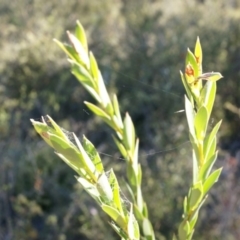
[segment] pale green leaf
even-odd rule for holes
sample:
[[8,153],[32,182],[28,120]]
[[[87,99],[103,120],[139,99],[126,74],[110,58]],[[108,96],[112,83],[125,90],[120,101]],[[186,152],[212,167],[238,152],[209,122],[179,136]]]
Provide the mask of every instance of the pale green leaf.
[[76,21],[77,25],[75,30],[75,34],[78,40],[80,41],[86,52],[88,52],[88,47],[86,35],[83,27],[79,21],[78,20]]
[[201,182],[196,182],[198,183],[194,184],[190,190],[190,194],[189,199],[188,207],[190,211],[196,209],[198,205],[201,201],[203,196],[203,187]]
[[201,92],[201,98],[204,105],[207,109],[208,113],[208,116],[210,116],[215,99],[216,91],[216,82],[207,82]]
[[178,234],[179,240],[187,240],[188,234],[189,236],[190,229],[189,222],[187,221],[185,222],[184,220],[180,225],[178,230]]
[[185,95],[185,110],[188,124],[189,128],[189,130],[191,134],[193,137],[194,138],[195,138],[195,134],[194,123],[195,113],[192,105],[188,98]]
[[71,69],[72,72],[81,83],[84,83],[88,85],[96,91],[96,82],[95,84],[94,80],[87,69],[83,66],[75,62],[76,61],[69,60],[72,66]]
[[200,141],[204,139],[207,127],[208,121],[208,114],[206,109],[203,105],[197,112],[194,120],[194,124],[196,132],[196,136],[199,141],[200,139]]
[[151,223],[149,220],[150,219],[144,218],[142,222],[142,227],[144,235],[145,237],[146,235],[147,239],[151,240],[155,239],[154,236],[154,235]]
[[198,67],[196,59],[194,55],[190,50],[190,49],[187,50],[186,63],[185,63],[186,65],[190,63],[193,68],[194,72],[194,77],[197,77],[199,74]]
[[90,195],[100,204],[101,204],[100,196],[99,192],[96,187],[96,185],[91,183],[84,178],[80,177],[77,177],[77,180]]
[[220,168],[216,170],[212,173],[211,174],[204,183],[203,188],[204,195],[206,194],[213,185],[213,184],[217,182],[222,170],[222,168]]
[[112,202],[113,198],[113,192],[111,186],[107,177],[105,173],[102,173],[98,179],[97,182],[96,186],[100,194],[101,198],[101,200],[105,203],[107,203]]
[[197,77],[198,80],[205,80],[215,82],[221,79],[222,78],[224,77],[220,74],[222,73],[216,72],[208,72],[210,73],[205,73]]
[[132,153],[132,154],[134,153],[135,143],[135,131],[134,126],[132,122],[132,120],[128,113],[127,112],[124,121],[123,138],[124,144],[126,147],[128,151],[129,149]]
[[98,66],[95,58],[93,54],[92,53],[92,52],[89,53],[90,61],[90,69],[93,77],[96,82],[98,81],[99,73]]
[[211,158],[205,162],[201,169],[200,173],[200,177],[199,181],[200,179],[204,182],[205,180],[209,175],[215,162],[217,158],[217,152],[214,154],[213,154]]
[[211,147],[212,143],[212,142],[216,136],[221,124],[222,120],[220,120],[214,127],[209,135],[205,138],[204,143],[204,154],[205,156],[209,154],[208,153]]
[[186,80],[182,72],[180,70],[180,73],[181,79],[187,94],[188,98],[191,99],[191,91],[189,85]]
[[100,157],[96,149],[92,143],[91,143],[84,135],[82,144],[84,149],[87,153],[94,164],[96,168],[96,170],[100,173],[102,173],[104,170],[102,162]]
[[111,186],[113,193],[113,202],[116,207],[121,214],[124,214],[123,210],[122,203],[120,195],[120,188],[116,177],[112,169],[111,169],[109,178],[109,182]]
[[114,141],[123,157],[125,160],[127,157],[127,152],[125,148],[121,142],[114,136],[112,136],[114,140]]
[[199,37],[197,37],[197,41],[196,42],[194,54],[198,65],[199,73],[197,74],[202,74],[202,60],[203,58],[201,45]]
[[79,56],[78,55],[72,46],[68,45],[69,44],[64,44],[57,40],[58,39],[53,39],[62,50],[66,53],[69,58],[75,61],[79,62],[80,60]]
[[119,227],[123,229],[127,229],[127,223],[125,219],[116,208],[109,206],[105,204],[104,204],[100,207],[102,207],[103,211],[109,215],[112,219],[112,220],[116,222]]
[[67,30],[67,34],[70,41],[78,55],[80,60],[80,64],[81,63],[87,68],[85,69],[89,69],[90,65],[88,54],[87,52],[84,48],[81,42],[72,34],[68,31]]

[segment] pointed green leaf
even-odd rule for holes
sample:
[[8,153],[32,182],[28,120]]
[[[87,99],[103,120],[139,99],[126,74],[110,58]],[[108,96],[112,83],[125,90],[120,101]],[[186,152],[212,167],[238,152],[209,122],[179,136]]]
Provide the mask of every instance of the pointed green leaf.
[[101,198],[104,203],[108,203],[112,201],[113,199],[113,192],[111,186],[107,177],[105,173],[102,173],[98,179],[97,182],[96,186],[100,194]]
[[203,196],[203,187],[201,182],[196,183],[192,188],[191,187],[190,193],[188,206],[190,211],[196,209],[198,205],[201,201]]
[[95,185],[91,183],[85,179],[81,177],[78,177],[77,180],[90,195],[100,204],[101,204],[100,197],[100,195]]
[[197,37],[197,41],[196,42],[194,54],[198,65],[199,73],[200,74],[202,74],[202,61],[203,57],[202,54],[202,50],[200,41],[199,37]]
[[205,73],[197,77],[198,80],[201,80],[199,79],[210,81],[215,82],[221,79],[222,78],[224,77],[220,74],[222,73],[216,72],[208,72],[210,73]]
[[86,50],[84,48],[81,42],[72,34],[68,31],[67,30],[67,34],[70,41],[73,46],[73,47],[77,53],[80,59],[80,63],[81,63],[87,68],[85,69],[89,69],[90,64],[88,54]]
[[148,220],[150,219],[144,218],[142,223],[142,227],[144,236],[148,237],[146,238],[148,239],[152,239],[150,240],[156,239],[151,236],[154,236],[153,229],[150,221]]
[[71,69],[72,72],[81,83],[84,83],[88,85],[95,90],[96,90],[96,82],[95,84],[94,80],[87,69],[83,66],[75,62],[76,61],[69,60],[72,66]]
[[[143,207],[143,211],[142,212],[144,217],[148,218],[148,210],[146,202],[144,202]],[[139,165],[140,165],[140,164],[139,163]]]
[[190,49],[187,50],[186,63],[184,64],[188,65],[190,63],[192,66],[194,70],[194,77],[197,77],[199,74],[198,67],[196,59],[194,55],[190,50]]
[[180,70],[180,73],[181,79],[187,94],[188,98],[191,99],[191,91],[189,85],[186,80],[182,72]]
[[86,35],[83,27],[79,21],[78,20],[76,21],[77,25],[75,30],[75,34],[78,40],[80,41],[86,52],[88,52],[88,47]]
[[185,95],[185,110],[188,124],[189,128],[189,130],[191,134],[193,137],[194,138],[195,138],[195,134],[194,123],[195,113],[192,105],[188,98]]
[[140,235],[139,237],[139,230],[137,222],[134,217],[132,210],[132,203],[131,206],[128,218],[128,238],[131,239],[139,239]]
[[135,143],[135,131],[134,126],[132,122],[132,120],[128,113],[127,112],[124,121],[123,138],[124,144],[126,147],[128,151],[129,149],[132,153],[132,154],[134,153]]
[[192,153],[193,161],[193,184],[195,184],[198,180],[198,171],[199,169],[198,162],[196,154],[196,153],[193,149]]
[[138,220],[138,221],[142,221],[144,218],[143,213],[141,212],[136,204],[133,205],[134,211],[134,213],[136,217]]
[[190,231],[190,228],[189,223],[187,220],[186,222],[182,222],[180,225],[178,230],[179,240],[187,240],[188,235]]
[[215,99],[216,91],[216,83],[214,82],[207,82],[201,92],[201,98],[205,107],[206,107],[208,112],[208,116],[210,116]]
[[123,129],[123,124],[119,108],[118,100],[116,94],[114,94],[113,97],[113,105],[115,116],[117,117],[118,121],[118,127],[122,129]]
[[193,219],[192,217],[190,222],[189,220],[190,231],[193,231],[194,228],[198,218],[198,211],[196,215],[195,213]]
[[110,116],[114,115],[114,112],[112,104],[110,100],[109,95],[106,89],[102,76],[101,72],[99,71],[98,75],[98,79],[97,84],[98,84],[97,89],[98,92],[100,97],[102,106],[104,107],[109,114]]
[[217,142],[216,137],[215,137],[209,147],[209,149],[206,155],[205,156],[205,162],[209,161],[210,158],[215,154]]
[[220,168],[216,170],[208,177],[203,186],[203,192],[205,196],[207,193],[213,185],[213,184],[217,182],[222,170],[222,168]]
[[124,214],[123,210],[122,203],[120,195],[120,188],[116,177],[112,169],[111,169],[109,177],[109,182],[113,192],[113,202],[116,207],[121,214]]
[[125,219],[120,213],[117,209],[107,205],[104,204],[100,207],[102,207],[103,211],[107,213],[113,220],[114,221],[116,222],[119,227],[123,229],[127,229],[127,224]]
[[85,105],[94,113],[98,116],[105,120],[106,120],[110,121],[111,119],[109,115],[103,110],[95,105],[91,103],[84,101]]
[[96,82],[98,81],[99,73],[98,66],[95,58],[93,54],[92,53],[92,52],[89,53],[90,61],[90,69],[92,74],[91,74]]
[[185,195],[183,203],[183,211],[184,209],[183,213],[184,211],[184,217],[186,213],[187,214],[188,211],[187,206],[187,198]]
[[217,151],[210,159],[206,161],[204,165],[202,167],[200,173],[200,179],[203,180],[203,183],[209,175],[215,162],[217,158]]
[[64,44],[57,40],[58,39],[53,39],[62,50],[66,53],[69,58],[78,62],[80,61],[80,59],[78,55],[74,49],[74,48],[67,44]]
[[222,120],[220,120],[214,127],[211,132],[204,141],[204,154],[205,156],[209,154],[208,153],[211,147],[212,143],[212,142],[216,136],[221,124]]
[[47,127],[46,123],[39,122],[32,119],[29,120],[33,123],[34,128],[36,131],[43,139],[49,146],[53,148],[53,146],[50,140],[49,134],[47,133],[52,132],[53,132],[53,128],[52,130],[48,125]]
[[114,141],[123,157],[125,160],[127,157],[127,152],[125,148],[121,142],[114,136],[112,136],[114,140]]
[[84,149],[87,153],[88,155],[91,159],[95,166],[97,171],[100,173],[102,173],[104,170],[101,159],[96,149],[92,143],[91,143],[84,135],[82,144]]
[[206,109],[203,105],[197,112],[194,120],[194,124],[196,132],[196,136],[198,140],[203,140],[205,136],[206,131],[208,122],[208,114]]
[[57,152],[55,152],[56,155],[63,160],[66,164],[80,175],[80,176],[84,176],[86,178],[90,179],[87,175],[87,174],[83,167],[82,166],[79,168],[70,161],[63,155]]

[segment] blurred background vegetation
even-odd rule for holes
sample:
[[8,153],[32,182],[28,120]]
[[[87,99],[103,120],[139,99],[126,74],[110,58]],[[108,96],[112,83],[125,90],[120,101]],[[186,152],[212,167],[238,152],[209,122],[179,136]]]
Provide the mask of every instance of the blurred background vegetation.
[[122,115],[128,110],[136,125],[137,133],[141,140],[140,161],[144,168],[143,191],[149,205],[150,215],[158,239],[170,239],[177,227],[181,217],[183,197],[187,192],[191,178],[191,153],[184,113],[174,113],[184,108],[183,97],[184,91],[179,75],[179,69],[183,70],[186,51],[187,47],[194,47],[197,35],[200,37],[204,53],[204,71],[220,71],[225,78],[218,83],[218,93],[212,119],[212,126],[221,119],[225,119],[219,135],[219,145],[220,151],[218,166],[225,166],[222,175],[208,199],[200,215],[194,239],[240,239],[240,191],[239,187],[240,159],[240,26],[240,0],[223,1],[197,0],[192,1],[146,0],[91,0],[73,1],[63,0],[18,0],[12,1],[0,0],[0,50],[1,54],[0,71],[0,240],[73,239],[118,239],[107,223],[108,219],[76,182],[73,171],[67,167],[35,133],[30,123],[29,118],[39,119],[43,115],[48,114],[67,130],[74,131],[80,138],[83,133],[92,141],[101,153],[106,169],[114,168],[122,184],[123,194],[129,199],[124,186],[125,165],[111,139],[111,130],[96,118],[83,104],[84,100],[93,101],[70,73],[68,64],[64,55],[51,39],[56,38],[66,41],[65,31],[74,29],[76,19],[80,20],[87,32],[90,48],[96,56],[106,84],[110,92],[117,92],[121,106]]

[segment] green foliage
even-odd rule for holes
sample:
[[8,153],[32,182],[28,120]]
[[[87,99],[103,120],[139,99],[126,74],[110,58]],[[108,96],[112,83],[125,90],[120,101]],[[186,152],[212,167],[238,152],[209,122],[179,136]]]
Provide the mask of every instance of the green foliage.
[[[184,105],[182,100],[183,90],[177,70],[182,69],[187,46],[191,46],[196,37],[200,35],[205,53],[203,71],[221,70],[223,76],[227,76],[227,81],[219,81],[215,105],[209,123],[213,128],[219,119],[224,119],[219,136],[221,137],[220,146],[226,141],[235,137],[239,131],[239,89],[238,81],[239,77],[238,57],[239,47],[239,1],[229,2],[224,1],[184,2],[173,1],[151,2],[145,0],[120,3],[119,1],[54,1],[48,2],[39,0],[31,2],[24,0],[8,2],[1,0],[1,29],[0,98],[1,165],[0,172],[0,199],[2,210],[0,216],[0,236],[17,236],[20,231],[23,239],[51,239],[66,236],[71,239],[115,239],[117,235],[104,223],[107,219],[82,190],[75,183],[71,169],[67,168],[35,135],[28,120],[30,118],[39,119],[41,115],[51,114],[60,126],[75,132],[77,136],[85,134],[100,151],[100,155],[107,169],[113,167],[117,177],[127,173],[107,129],[103,124],[99,129],[99,121],[86,111],[83,101],[92,102],[92,99],[68,71],[68,64],[63,57],[61,50],[51,41],[53,36],[60,39],[67,28],[72,31],[73,23],[79,17],[86,29],[90,47],[99,63],[107,88],[112,92],[117,90],[118,100],[122,112],[128,111],[135,125],[137,134],[140,138],[139,160],[143,166],[142,179],[142,191],[148,206],[148,213],[156,231],[157,239],[171,239],[173,231],[177,229],[182,209],[182,198],[188,187],[186,180],[191,177],[191,156],[186,127],[184,114],[175,112],[182,109]],[[238,207],[234,200],[239,192],[238,188],[237,165],[225,160],[226,154],[220,148],[217,166],[227,165],[219,183],[215,186],[207,200],[207,207],[201,210],[194,239],[237,239],[239,219],[234,209]],[[24,195],[29,202],[34,201],[43,210],[40,217],[32,212],[27,216],[17,214],[14,207],[20,194]],[[50,221],[54,215],[58,221]],[[90,207],[91,212],[86,211],[86,206]],[[121,183],[124,193],[128,192]],[[216,141],[211,139],[213,148]],[[159,178],[159,182],[152,181]],[[212,211],[213,204],[216,211]],[[112,157],[101,154],[106,153]]]
[[[72,47],[55,40],[60,47],[68,56],[73,69],[72,72],[80,82],[92,95],[98,103],[99,107],[90,103],[86,103],[89,109],[108,124],[116,133],[114,139],[116,144],[119,148],[120,152],[124,154],[127,166],[127,175],[129,187],[133,202],[130,206],[130,211],[127,211],[120,197],[118,181],[114,173],[111,169],[110,174],[107,178],[100,158],[91,142],[84,138],[82,145],[74,133],[72,133],[73,139],[73,143],[54,121],[48,116],[42,119],[42,122],[31,120],[35,129],[50,147],[54,148],[56,154],[80,175],[78,180],[94,200],[101,206],[102,210],[110,216],[113,221],[112,226],[119,235],[124,239],[140,239],[139,226],[140,224],[141,238],[155,240],[154,230],[148,216],[147,206],[143,199],[141,187],[142,177],[142,173],[141,166],[138,162],[138,148],[139,140],[136,138],[134,125],[128,113],[123,121],[120,114],[118,101],[116,95],[114,95],[113,103],[110,99],[101,74],[93,54],[88,52],[86,35],[81,25],[77,20],[76,36],[67,31]],[[193,182],[188,195],[184,200],[183,215],[183,220],[180,225],[178,231],[178,239],[183,240],[190,240],[192,239],[200,208],[205,200],[208,192],[213,185],[218,179],[222,169],[220,168],[210,174],[213,165],[217,157],[216,147],[216,134],[220,124],[215,125],[215,131],[210,133],[211,139],[206,134],[209,120],[216,93],[216,82],[223,76],[219,73],[202,73],[202,48],[198,37],[195,48],[195,55],[188,49],[186,60],[185,77],[181,72],[181,79],[188,95],[185,99],[185,109],[189,128],[190,140],[192,144],[193,154]],[[206,84],[210,94],[202,87],[202,79],[215,83],[213,84]],[[210,151],[203,151],[204,147]],[[91,154],[92,150],[94,154],[92,158]],[[208,141],[214,138],[215,141]],[[134,209],[135,216],[132,214]]]

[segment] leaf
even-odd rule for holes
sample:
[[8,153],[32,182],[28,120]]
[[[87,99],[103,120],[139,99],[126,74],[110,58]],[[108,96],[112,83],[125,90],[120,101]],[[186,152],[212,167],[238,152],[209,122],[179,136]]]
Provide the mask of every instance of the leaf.
[[55,135],[49,133],[50,140],[56,152],[61,154],[77,168],[81,168],[85,166],[82,157],[80,153],[72,143],[68,142],[64,139],[60,138],[59,136]]
[[85,179],[81,177],[77,177],[77,180],[90,195],[99,203],[97,204],[101,204],[100,197],[100,195],[95,185],[91,183]]
[[80,60],[79,56],[78,55],[72,46],[68,45],[69,44],[64,44],[57,40],[58,39],[53,39],[54,43],[55,41],[59,47],[66,53],[69,58],[75,61],[79,62]]
[[33,123],[34,128],[36,131],[43,139],[49,146],[53,148],[53,146],[50,140],[49,133],[49,132],[53,132],[53,128],[52,130],[48,125],[47,127],[46,123],[39,122],[32,119],[29,120]]
[[197,112],[194,121],[194,125],[195,127],[197,140],[203,141],[202,140],[204,139],[207,127],[208,121],[208,115],[207,110],[203,105]]
[[194,138],[195,138],[195,134],[194,123],[195,113],[192,105],[188,98],[185,95],[185,110],[188,124],[190,133],[193,137]]
[[213,184],[217,182],[222,170],[222,168],[220,168],[216,170],[212,173],[211,174],[204,183],[203,188],[203,192],[205,196],[206,194],[213,185]]
[[93,54],[92,53],[92,52],[89,53],[90,61],[90,69],[93,77],[96,82],[98,82],[99,72],[97,63],[95,58]]
[[96,149],[92,143],[84,136],[83,138],[83,142],[82,144],[84,149],[90,157],[96,168],[96,169],[99,173],[103,173],[104,170],[102,162],[100,157]]
[[86,50],[84,48],[82,44],[73,34],[68,31],[67,30],[67,34],[70,41],[73,46],[73,47],[78,55],[80,60],[80,64],[81,63],[87,68],[85,69],[89,69],[90,65],[88,54]]
[[110,121],[111,119],[109,115],[100,108],[93,104],[88,102],[84,101],[85,104],[91,111],[104,120]]
[[102,207],[103,211],[107,213],[112,219],[114,221],[115,221],[120,228],[125,229],[127,228],[127,224],[125,219],[116,208],[114,208],[105,204],[104,204],[100,207]]
[[205,80],[215,82],[221,79],[222,78],[224,77],[220,74],[222,73],[216,72],[208,72],[210,73],[205,73],[197,77],[197,80]]
[[131,239],[139,239],[140,235],[139,237],[139,228],[137,222],[134,217],[132,209],[132,203],[131,206],[128,218],[128,227],[127,225],[128,233],[128,238]]
[[184,222],[184,220],[180,225],[178,230],[179,240],[187,240],[188,234],[189,236],[190,228],[189,223],[188,221]]
[[208,155],[208,153],[211,147],[212,143],[212,142],[216,136],[222,122],[222,120],[220,120],[214,127],[209,135],[208,135],[204,141],[204,156]]
[[209,161],[210,158],[215,154],[217,142],[216,137],[215,137],[209,147],[209,149],[206,155],[205,156],[205,161]]
[[113,97],[113,105],[115,116],[117,117],[118,121],[118,127],[121,129],[123,129],[123,124],[119,108],[118,100],[116,94],[114,94]]
[[194,150],[194,148],[192,152],[193,162],[193,184],[195,184],[198,180],[198,169],[199,171],[198,163],[199,155],[198,157],[198,158],[197,158],[196,153]]
[[82,82],[88,85],[95,90],[96,90],[96,82],[95,84],[94,80],[87,69],[81,65],[75,62],[76,61],[69,60],[72,66],[71,70],[72,72],[80,82],[81,84]]
[[107,177],[105,173],[102,173],[98,179],[97,182],[96,186],[100,194],[100,196],[103,202],[106,203],[112,202],[113,198],[113,192],[111,186]]
[[216,83],[214,82],[207,82],[201,92],[201,96],[204,106],[206,107],[208,112],[208,116],[212,115],[211,114],[213,105],[215,100],[216,90]]
[[110,100],[109,95],[106,89],[102,76],[101,72],[99,70],[97,86],[97,90],[99,94],[101,101],[102,106],[106,109],[110,116],[114,115],[114,111]]
[[110,183],[113,193],[113,202],[115,206],[121,214],[124,214],[123,210],[122,203],[120,195],[120,188],[116,177],[113,171],[112,170],[110,171],[109,182]]
[[189,85],[186,80],[182,72],[180,70],[180,73],[181,79],[187,94],[188,98],[191,99],[191,91]]
[[114,141],[123,157],[126,159],[127,157],[127,152],[125,148],[121,142],[114,136],[112,136],[114,140]]
[[186,66],[190,63],[193,68],[194,72],[194,77],[197,77],[199,75],[197,61],[196,62],[196,57],[194,55],[190,50],[191,49],[187,49],[186,64],[185,62]]
[[200,173],[200,177],[199,181],[200,179],[204,182],[209,175],[215,162],[217,158],[217,153],[218,155],[217,151],[209,160],[205,161],[205,163],[202,167]]
[[150,223],[149,219],[145,218],[144,217],[142,224],[143,235],[147,237],[147,239],[151,240],[156,239],[150,236],[154,236],[154,235],[151,223]]
[[76,21],[77,25],[75,30],[75,34],[77,38],[81,43],[86,52],[88,52],[88,47],[86,35],[83,27],[79,21],[78,20]]
[[203,195],[203,187],[201,181],[200,181],[195,184],[194,185],[190,190],[190,194],[189,198],[188,209],[191,211],[195,210],[200,202],[201,202]]
[[190,231],[192,231],[193,230],[198,218],[198,210],[196,215],[195,213],[193,218],[191,218],[191,220],[189,221]]
[[123,138],[124,145],[126,146],[126,149],[131,151],[133,155],[134,152],[135,144],[135,131],[134,126],[132,122],[132,120],[128,113],[127,112],[124,121]]
[[202,55],[202,50],[200,41],[199,37],[197,37],[197,41],[196,42],[194,54],[198,65],[199,73],[200,74],[201,74],[202,66],[201,68],[203,56]]

